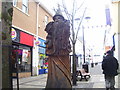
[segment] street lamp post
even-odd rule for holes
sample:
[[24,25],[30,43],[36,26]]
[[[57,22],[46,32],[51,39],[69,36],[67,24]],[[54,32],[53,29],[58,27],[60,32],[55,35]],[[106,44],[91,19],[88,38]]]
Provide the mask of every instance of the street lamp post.
[[[83,32],[82,30],[83,38],[83,60],[85,64],[85,42],[84,35],[85,37],[84,30],[84,26],[82,26],[82,28]],[[86,20],[88,20],[92,17],[85,17]]]
[[83,58],[85,64],[85,46],[84,33],[84,26],[82,26],[82,31],[83,29],[82,33],[83,31]]
[[[85,50],[86,52],[85,47],[85,41],[84,37],[85,39],[84,27],[82,24],[82,28],[83,32],[82,30],[83,38],[83,56],[84,64],[81,66],[87,71],[85,72],[89,72],[88,65],[89,64],[86,64],[85,58],[86,60],[85,56],[86,58]],[[90,19],[90,17],[85,17],[86,20]]]

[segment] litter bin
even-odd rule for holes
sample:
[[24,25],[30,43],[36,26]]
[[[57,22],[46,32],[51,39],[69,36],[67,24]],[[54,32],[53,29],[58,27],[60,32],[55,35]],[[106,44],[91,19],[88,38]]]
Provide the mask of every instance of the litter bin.
[[89,72],[89,68],[87,63],[84,63],[82,66],[83,70],[84,68],[87,73]]
[[94,67],[94,63],[91,63],[91,67]]

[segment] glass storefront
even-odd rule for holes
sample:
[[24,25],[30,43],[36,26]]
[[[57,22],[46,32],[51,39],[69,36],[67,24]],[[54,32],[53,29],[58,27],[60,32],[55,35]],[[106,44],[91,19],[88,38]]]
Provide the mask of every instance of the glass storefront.
[[32,54],[33,42],[34,38],[33,35],[30,34],[22,31],[17,28],[13,27],[12,26],[11,35],[12,41],[13,43],[12,48],[13,46],[12,51],[12,56],[11,54],[12,60],[12,66],[11,64],[12,68],[12,72],[15,73],[17,70],[18,72],[20,77],[27,77],[32,75]]
[[16,68],[16,63],[18,66],[18,70],[19,74],[21,72],[31,72],[31,52],[30,47],[21,46],[17,46],[18,47],[16,48],[13,47],[17,47],[15,46],[13,44],[12,57],[12,68],[13,72],[15,72],[17,67]]
[[48,66],[48,62],[47,57],[45,53],[45,49],[46,45],[44,44],[45,42],[45,40],[39,38],[38,41],[39,39],[40,44],[38,45],[39,47],[38,51],[39,55],[39,60],[38,64],[39,74],[42,74],[47,73],[48,69],[47,71]]
[[45,48],[41,47],[39,47],[39,64],[38,62],[39,66],[38,64],[39,69],[44,68],[46,68],[48,65],[47,60],[47,56],[45,54]]

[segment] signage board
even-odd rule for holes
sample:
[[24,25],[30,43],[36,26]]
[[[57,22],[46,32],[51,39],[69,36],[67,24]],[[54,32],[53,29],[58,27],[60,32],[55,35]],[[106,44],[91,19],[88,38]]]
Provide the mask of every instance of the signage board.
[[12,28],[11,31],[11,35],[12,41],[17,42],[21,41],[20,40],[20,33],[18,29],[14,28]]

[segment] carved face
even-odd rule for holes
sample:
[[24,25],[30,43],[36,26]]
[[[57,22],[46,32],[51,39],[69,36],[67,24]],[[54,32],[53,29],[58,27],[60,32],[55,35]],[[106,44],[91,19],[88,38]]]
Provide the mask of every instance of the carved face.
[[54,20],[56,22],[62,22],[63,20],[64,19],[60,16],[56,16]]

